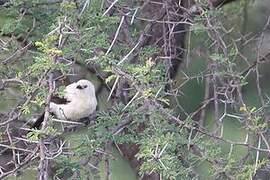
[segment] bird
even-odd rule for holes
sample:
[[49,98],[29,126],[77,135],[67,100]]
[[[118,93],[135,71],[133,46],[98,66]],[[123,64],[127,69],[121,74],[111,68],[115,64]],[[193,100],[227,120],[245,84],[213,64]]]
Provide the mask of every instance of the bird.
[[[72,83],[65,87],[64,92],[64,98],[62,98],[55,96],[51,98],[51,101],[49,105],[49,113],[58,119],[65,120],[77,121],[76,120],[90,116],[96,109],[97,105],[97,101],[95,92],[95,88],[93,84],[93,83],[88,80],[84,79],[79,80],[79,81]],[[33,129],[39,129],[44,119],[44,114],[46,113],[43,113],[35,122],[31,127]]]

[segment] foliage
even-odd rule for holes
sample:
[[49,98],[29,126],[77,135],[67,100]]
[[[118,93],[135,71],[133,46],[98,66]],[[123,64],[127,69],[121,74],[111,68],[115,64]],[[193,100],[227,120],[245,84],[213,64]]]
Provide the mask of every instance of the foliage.
[[[66,136],[52,122],[44,129],[28,133],[28,140],[37,141],[50,136],[60,136],[73,144],[62,149],[62,153],[55,156],[50,156],[53,166],[54,178],[75,177],[79,179],[84,179],[98,173],[89,168],[90,160],[102,159],[105,165],[106,158],[113,159],[110,155],[108,144],[134,144],[140,148],[135,156],[140,163],[138,170],[139,176],[158,173],[162,179],[200,179],[203,175],[197,173],[201,167],[206,171],[210,170],[210,177],[214,179],[251,179],[258,169],[269,163],[264,156],[266,151],[263,146],[268,145],[264,135],[269,127],[265,118],[266,110],[270,106],[265,96],[260,93],[261,104],[251,105],[245,100],[242,89],[250,86],[249,73],[253,67],[258,68],[259,61],[253,66],[248,63],[244,67],[238,56],[242,56],[240,44],[235,40],[238,33],[226,30],[226,24],[233,23],[225,17],[232,11],[244,10],[241,6],[227,10],[205,9],[196,18],[189,17],[192,24],[190,34],[196,43],[188,45],[193,59],[200,58],[206,62],[207,67],[193,76],[188,72],[179,73],[180,78],[175,80],[180,82],[173,83],[167,78],[168,64],[164,59],[171,55],[165,56],[162,52],[171,51],[171,47],[159,46],[159,42],[143,45],[131,52],[137,41],[141,39],[141,24],[134,14],[139,8],[140,1],[119,1],[114,10],[118,13],[108,12],[105,16],[106,7],[100,0],[84,1],[64,1],[56,3],[42,4],[49,2],[40,0],[15,0],[3,11],[11,19],[3,24],[1,28],[1,35],[11,37],[1,50],[1,60],[5,61],[24,46],[26,42],[32,42],[32,47],[20,57],[0,67],[1,80],[15,78],[21,80],[19,88],[24,95],[18,104],[19,111],[24,115],[30,115],[43,108],[49,92],[48,83],[50,73],[56,72],[65,77],[73,73],[73,65],[77,64],[90,69],[95,69],[96,76],[101,76],[103,86],[109,86],[112,93],[112,108],[99,110],[96,121],[92,122],[80,133],[75,132]],[[199,91],[210,92],[205,98],[202,106],[195,105],[193,112],[186,112],[181,105],[188,102],[181,102],[181,97],[187,96],[188,92],[182,92],[184,86],[194,80],[202,79],[206,88]],[[227,117],[232,117],[241,124],[240,128],[248,136],[244,142],[230,140],[223,135],[223,128]],[[208,110],[213,117],[213,129],[205,127],[205,121],[212,119],[203,115]],[[234,150],[235,145],[249,150],[245,156],[238,155]],[[194,50],[198,44],[202,45],[205,51],[202,56],[198,56]],[[199,166],[204,163],[209,163],[209,168]],[[63,86],[56,93],[63,95]],[[204,7],[207,1],[198,1]],[[84,159],[89,159],[89,163],[81,163]],[[171,89],[166,88],[167,84],[171,84]],[[259,138],[260,144],[254,141]],[[122,24],[121,18],[126,18]],[[258,80],[254,83],[259,84]]]

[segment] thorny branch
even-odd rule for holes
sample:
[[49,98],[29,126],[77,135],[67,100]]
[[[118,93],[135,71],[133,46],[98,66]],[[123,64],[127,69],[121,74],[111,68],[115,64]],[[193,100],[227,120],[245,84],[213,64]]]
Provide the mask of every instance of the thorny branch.
[[[144,97],[143,101],[154,108],[159,109],[167,121],[174,124],[178,129],[185,128],[190,132],[188,148],[195,147],[198,152],[193,153],[203,157],[203,152],[194,144],[192,144],[193,133],[208,137],[213,140],[227,144],[231,146],[231,150],[238,145],[247,148],[249,152],[256,151],[256,160],[254,170],[255,175],[259,159],[262,153],[270,153],[270,147],[266,132],[262,130],[253,132],[258,139],[257,143],[249,142],[250,134],[247,133],[245,141],[234,141],[226,139],[223,135],[223,119],[228,116],[247,124],[253,114],[260,114],[261,109],[265,110],[269,105],[264,95],[260,80],[260,67],[269,62],[269,53],[265,55],[261,55],[258,49],[257,59],[247,67],[239,72],[235,71],[231,64],[223,64],[218,62],[219,59],[213,59],[210,55],[215,53],[224,55],[224,59],[228,59],[228,49],[229,45],[225,43],[223,34],[230,32],[223,28],[217,28],[218,21],[214,17],[205,15],[203,17],[203,24],[208,33],[211,43],[210,52],[204,53],[200,53],[200,57],[204,58],[208,63],[206,70],[200,75],[191,77],[187,75],[183,78],[184,82],[179,86],[170,90],[166,95],[173,95],[174,98],[178,98],[181,87],[186,83],[196,79],[204,79],[204,96],[203,100],[197,109],[190,113],[184,112],[188,117],[184,120],[172,114],[155,98]],[[128,7],[119,5],[118,0],[105,2],[109,4],[104,10],[103,16],[116,12],[122,17],[118,26],[113,36],[110,46],[105,52],[109,54],[113,48],[117,45],[118,41],[129,45],[129,51],[118,62],[118,64],[112,67],[112,73],[117,74],[117,79],[112,87],[108,100],[115,91],[119,100],[112,103],[119,103],[121,100],[120,96],[124,96],[122,102],[126,105],[124,109],[128,107],[135,100],[144,93],[143,90],[135,77],[121,69],[121,65],[125,63],[136,63],[136,58],[141,49],[149,43],[155,35],[153,32],[158,24],[160,28],[163,32],[155,39],[154,44],[160,45],[160,50],[154,58],[157,62],[173,58],[175,52],[173,47],[175,42],[171,40],[175,38],[176,30],[176,26],[181,24],[186,26],[180,32],[187,32],[189,27],[195,24],[194,16],[202,15],[203,11],[221,6],[235,0],[209,0],[206,8],[199,4],[185,7],[180,5],[176,8],[172,6],[175,1],[148,1],[141,7],[135,10]],[[26,166],[39,157],[39,179],[42,180],[48,179],[48,162],[62,153],[64,144],[63,142],[54,153],[47,148],[49,143],[44,134],[40,133],[40,138],[38,142],[34,142],[39,148],[35,148],[34,151],[14,146],[15,142],[13,138],[10,134],[9,124],[21,116],[21,109],[15,115],[9,116],[7,120],[1,121],[0,126],[5,127],[8,138],[8,144],[0,143],[0,146],[12,151],[12,160],[15,166],[11,171],[5,172],[1,172],[0,178],[3,178]],[[231,106],[242,108],[246,106],[243,96],[241,81],[243,77],[246,78],[254,71],[251,70],[255,70],[257,91],[261,104],[259,110],[253,113],[245,112],[241,114],[233,114],[226,109]],[[47,71],[39,81],[37,87],[38,88],[49,73],[49,92],[46,99],[45,116],[41,131],[45,131],[47,127],[49,118],[49,104],[53,90],[53,80],[52,73]],[[204,127],[207,108],[214,104],[214,109],[215,119],[219,133],[212,132]],[[59,31],[60,35],[58,46],[63,47],[66,39],[69,39],[63,35],[70,34],[80,35],[78,32],[67,25],[64,25],[59,22],[59,26],[52,33]],[[149,3],[155,3],[160,5],[159,12],[150,18],[137,16],[137,12],[144,8]],[[116,135],[122,133],[124,129],[132,123],[132,119],[128,116],[124,116],[121,122],[114,127],[108,128],[109,131]],[[24,54],[33,45],[30,43],[15,52],[1,63],[5,65],[12,63]],[[136,40],[132,38],[129,26],[135,21],[140,21],[147,24]],[[104,153],[105,157],[106,179],[110,179],[109,157],[113,143],[112,141],[107,141]],[[4,89],[14,83],[22,84],[27,83],[22,80],[17,78],[12,78],[8,79],[2,79],[0,83],[0,89]],[[19,151],[29,154],[20,163],[16,159],[16,152]],[[34,98],[36,89],[26,99],[23,104],[27,104]],[[183,47],[176,47],[177,50],[181,49],[182,53],[187,53],[196,54],[196,52],[189,52]],[[131,89],[137,91],[133,97],[129,97],[127,92]],[[38,5],[60,3],[63,1],[49,1]],[[155,152],[155,156],[160,156],[166,148],[166,146],[159,152]],[[84,161],[80,161],[82,165],[88,164],[91,157]],[[85,1],[82,14],[90,1]],[[64,26],[71,31],[67,33],[62,31]],[[16,140],[24,141],[28,142],[29,140],[17,137]],[[244,59],[248,59],[247,58],[239,52],[239,56]],[[226,72],[223,74],[218,74],[221,69]],[[218,163],[208,160],[213,165]],[[199,114],[199,120],[195,119],[197,114]],[[35,23],[29,33],[35,28]],[[187,120],[192,118],[192,124]],[[227,178],[232,178],[231,176],[226,174]],[[243,43],[248,45],[248,40]],[[266,113],[263,120],[266,121]],[[76,126],[81,123],[73,123]],[[177,21],[180,16],[181,21]],[[179,102],[178,106],[182,106]],[[75,173],[73,177],[77,177]],[[122,38],[121,33],[124,34]],[[263,143],[266,147],[262,146]]]
[[[39,141],[40,155],[40,160],[38,170],[38,179],[41,180],[47,180],[48,178],[48,160],[46,156],[46,147],[44,143],[45,139],[45,136],[44,138],[42,134]],[[47,124],[49,119],[50,114],[49,111],[49,104],[54,90],[53,85],[53,74],[51,73],[49,73],[49,83],[48,81],[49,87],[49,92],[46,101],[45,111],[44,118],[42,126],[41,131],[43,131],[47,128]]]

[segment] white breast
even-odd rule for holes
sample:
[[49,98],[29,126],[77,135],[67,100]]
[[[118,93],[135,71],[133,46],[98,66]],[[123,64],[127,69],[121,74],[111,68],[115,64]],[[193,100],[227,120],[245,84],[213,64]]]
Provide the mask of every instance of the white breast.
[[58,119],[69,120],[77,120],[82,118],[87,117],[91,114],[96,110],[97,102],[96,97],[87,98],[83,97],[85,98],[79,98],[67,104],[61,104],[61,105],[53,103],[50,103],[50,108],[51,112],[55,114]]

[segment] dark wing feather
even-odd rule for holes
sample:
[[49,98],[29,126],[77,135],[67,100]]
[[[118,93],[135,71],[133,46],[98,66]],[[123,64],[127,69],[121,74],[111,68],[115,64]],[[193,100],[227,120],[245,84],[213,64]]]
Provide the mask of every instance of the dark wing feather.
[[[32,129],[37,128],[35,129],[40,129],[41,126],[44,119],[44,115],[45,113],[43,112],[31,127]],[[53,96],[51,99],[51,102],[53,102],[57,104],[67,104],[71,101],[67,101],[67,99],[58,97],[57,96]],[[52,112],[51,115],[53,115]]]
[[70,102],[71,101],[67,101],[67,99],[56,96],[52,96],[51,101],[52,102],[56,103],[57,104],[66,104]]

